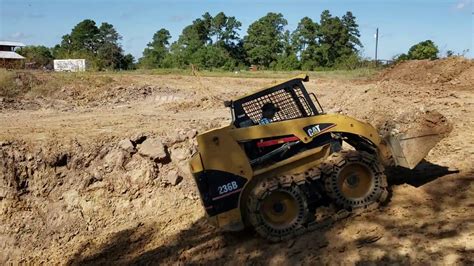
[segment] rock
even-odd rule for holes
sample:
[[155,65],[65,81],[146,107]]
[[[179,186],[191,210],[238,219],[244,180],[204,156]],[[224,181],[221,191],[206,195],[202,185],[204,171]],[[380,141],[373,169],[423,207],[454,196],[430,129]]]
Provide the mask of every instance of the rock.
[[197,134],[198,133],[197,130],[193,129],[191,129],[186,132],[186,136],[190,139],[194,138]]
[[174,133],[170,134],[167,138],[166,143],[170,146],[179,143],[184,142],[186,139],[186,134],[182,131],[175,131]]
[[119,145],[120,148],[127,152],[132,153],[136,152],[136,150],[132,142],[128,139],[123,139],[125,140],[120,141],[118,145]]
[[5,100],[5,98],[1,97],[0,98],[0,102],[4,102]]
[[167,183],[172,185],[175,186],[181,182],[183,178],[178,173],[178,171],[174,170],[172,170],[167,173],[166,180]]
[[182,161],[188,159],[191,154],[191,153],[190,149],[187,149],[183,147],[181,148],[176,148],[171,151],[171,156],[173,161]]
[[6,141],[0,141],[0,147],[6,146],[11,144],[9,143],[11,142]]
[[67,211],[70,211],[75,208],[79,205],[80,199],[78,191],[74,190],[68,190],[62,194],[62,196],[67,207]]
[[118,149],[114,149],[110,151],[103,157],[103,163],[102,167],[106,172],[110,172],[117,167],[121,167],[124,163],[125,157],[129,156],[122,151]]
[[167,158],[168,158],[168,156],[166,152],[165,147],[160,140],[152,138],[147,138],[143,143],[138,146],[138,153],[144,157],[148,157],[154,160],[163,160]]
[[138,133],[136,134],[130,138],[131,142],[135,143],[136,144],[140,144],[144,142],[146,140],[147,136],[143,133]]

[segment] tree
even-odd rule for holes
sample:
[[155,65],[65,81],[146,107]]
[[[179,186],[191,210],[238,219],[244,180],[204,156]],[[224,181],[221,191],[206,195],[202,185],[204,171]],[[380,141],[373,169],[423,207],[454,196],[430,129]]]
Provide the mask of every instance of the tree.
[[160,67],[178,67],[183,68],[193,64],[199,67],[211,69],[216,68],[221,68],[232,69],[240,63],[243,57],[242,44],[240,41],[238,31],[240,29],[241,23],[234,17],[228,16],[221,12],[214,17],[207,12],[199,18],[194,20],[192,24],[185,27],[182,32],[177,41],[172,44],[169,49],[169,54],[165,56]]
[[130,54],[127,54],[122,57],[120,62],[120,66],[119,68],[123,70],[130,70],[135,69],[135,65],[134,61],[135,61],[134,57]]
[[52,50],[54,58],[85,58],[92,67],[100,70],[103,69],[123,69],[124,65],[124,62],[130,62],[130,56],[125,56],[120,44],[121,36],[112,25],[104,21],[98,28],[95,21],[87,19],[80,22],[72,29],[70,34],[64,35],[60,44],[55,46]]
[[317,55],[317,51],[319,47],[318,32],[319,34],[319,24],[314,22],[310,17],[304,17],[298,24],[297,29],[292,33],[293,44],[294,48],[300,57],[302,68],[305,70],[313,70],[316,66],[318,61]]
[[360,33],[358,29],[358,25],[356,22],[356,18],[357,17],[353,16],[352,12],[348,11],[342,18],[342,22],[348,35],[348,39],[346,45],[349,48],[354,52],[358,51],[358,48],[363,46],[359,39],[360,37]]
[[239,38],[238,29],[239,31],[242,23],[232,16],[230,17],[226,16],[224,12],[219,12],[216,16],[212,18],[211,25],[211,32],[210,30],[211,39],[213,39],[215,44],[223,47],[230,48],[238,43]]
[[287,23],[282,14],[270,12],[250,25],[246,36],[241,40],[238,33],[242,24],[235,17],[229,16],[222,12],[217,13],[214,17],[207,12],[184,28],[177,41],[169,45],[169,32],[159,41],[154,37],[152,42],[147,45],[139,64],[143,67],[178,67],[183,68],[193,64],[203,68],[213,69],[218,68],[230,69],[247,64],[255,64],[266,68],[281,69],[296,69],[313,70],[318,67],[337,67],[352,68],[358,65],[360,59],[358,52],[362,45],[359,39],[360,35],[355,16],[350,12],[346,12],[341,18],[332,16],[330,11],[326,10],[321,13],[319,24],[308,17],[302,18],[293,34],[284,29]]
[[54,58],[52,54],[50,49],[44,46],[25,46],[27,47],[23,47],[17,52],[23,56],[25,57],[27,62],[30,63],[34,63],[36,67],[47,67],[51,65]]
[[248,31],[248,35],[244,37],[244,42],[243,46],[247,54],[248,61],[253,64],[269,67],[272,62],[276,62],[278,57],[282,54],[284,47],[284,28],[287,24],[287,20],[283,18],[282,13],[271,13],[271,12],[250,25]]
[[112,69],[118,69],[121,65],[124,58],[123,51],[119,44],[119,42],[122,38],[111,24],[105,22],[100,25],[97,41],[97,54],[99,61],[99,68],[101,69],[105,68]]
[[194,20],[192,24],[185,27],[182,32],[177,41],[171,45],[171,56],[175,59],[173,63],[173,67],[184,67],[194,63],[196,63],[191,60],[196,57],[194,55],[198,50],[204,47],[208,44],[212,44],[212,40],[210,37],[212,18],[209,13],[206,12],[201,18]]
[[329,11],[325,10],[321,14],[319,30],[318,33],[319,45],[316,51],[318,61],[317,64],[324,67],[333,67],[337,65],[345,65],[344,61],[348,60],[351,61],[351,65],[353,65],[355,59],[359,61],[358,48],[363,47],[359,39],[360,35],[355,17],[351,12],[347,12],[342,18],[337,17],[333,17]]
[[222,11],[216,15],[216,16],[212,18],[210,36],[213,41],[213,45],[217,47],[225,49],[226,59],[224,66],[225,68],[231,70],[239,64],[245,60],[245,52],[243,48],[243,43],[240,38],[238,31],[239,31],[242,24],[235,17],[226,15]]
[[72,50],[79,51],[84,51],[96,54],[98,46],[99,33],[99,29],[96,25],[95,21],[88,19],[86,19],[76,25],[72,30],[70,34],[63,37],[63,40],[67,40],[69,43]]
[[212,18],[209,13],[206,12],[201,18],[194,20],[192,24],[184,28],[179,38],[178,43],[185,46],[189,49],[196,50],[205,45],[209,43],[212,43],[212,39],[210,37]]
[[166,29],[162,28],[153,35],[152,42],[148,43],[146,47],[143,52],[143,56],[140,60],[140,65],[146,68],[154,68],[163,67],[163,61],[169,52],[169,41],[171,38],[170,32]]
[[63,36],[60,45],[54,48],[54,52],[55,58],[83,58],[87,60],[92,67],[97,67],[97,53],[99,42],[99,29],[94,21],[89,19],[86,19],[77,24],[71,31],[72,32]]
[[316,53],[319,60],[318,65],[329,67],[333,67],[337,59],[343,55],[350,53],[349,49],[347,47],[348,40],[348,36],[347,31],[341,19],[337,17],[333,17],[327,9],[321,15],[320,24],[319,39],[320,45],[317,50]]
[[201,68],[211,69],[216,68],[222,68],[229,59],[229,56],[224,49],[216,46],[208,45],[209,46],[204,46],[196,51],[191,58],[191,62],[195,65]]
[[434,44],[434,42],[430,40],[425,40],[427,41],[424,41],[414,45],[409,49],[408,54],[408,58],[411,60],[416,60],[429,59],[433,60],[438,58],[437,54],[439,53],[438,47]]
[[290,32],[288,30],[284,32],[283,39],[283,52],[277,57],[276,61],[274,61],[270,64],[270,68],[277,70],[293,70],[300,69],[300,62],[297,56],[295,46],[292,39]]

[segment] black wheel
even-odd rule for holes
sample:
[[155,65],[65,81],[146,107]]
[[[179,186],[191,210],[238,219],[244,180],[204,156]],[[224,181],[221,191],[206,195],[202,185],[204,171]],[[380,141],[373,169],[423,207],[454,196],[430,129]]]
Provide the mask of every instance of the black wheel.
[[254,186],[248,197],[247,204],[247,218],[249,222],[254,228],[259,235],[271,241],[278,241],[287,239],[305,231],[308,220],[309,213],[308,209],[306,196],[302,190],[289,178],[281,177],[283,178],[272,178],[263,180]]
[[365,208],[370,206],[374,206],[386,200],[388,194],[386,177],[383,171],[383,166],[379,163],[375,157],[365,152],[350,150],[346,150],[331,155],[322,166],[323,177],[326,193],[339,205],[348,209]]

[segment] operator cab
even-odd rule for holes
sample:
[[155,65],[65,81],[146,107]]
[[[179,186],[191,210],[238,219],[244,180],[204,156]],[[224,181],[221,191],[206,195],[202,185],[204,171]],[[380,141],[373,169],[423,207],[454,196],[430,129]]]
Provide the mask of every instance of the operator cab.
[[[255,93],[245,96],[234,101],[225,102],[226,107],[231,107],[233,125],[238,128],[253,126],[258,125],[263,116],[262,111],[270,104],[275,107],[275,112],[271,122],[277,122],[294,119],[318,115],[324,113],[317,99],[313,93],[309,94],[302,83],[309,80],[308,75],[301,75],[295,78],[259,91]],[[312,96],[319,107],[319,110],[309,96]]]
[[[231,108],[232,120],[232,124],[237,128],[244,128],[295,119],[315,116],[324,113],[317,99],[314,94],[308,94],[303,84],[309,80],[308,75],[301,75],[285,82],[268,87],[249,95],[245,96],[234,101],[225,102],[225,106]],[[243,147],[252,167],[262,167],[266,164],[282,160],[290,157],[300,151],[322,145],[331,140],[330,134],[308,144],[301,143],[299,139],[291,134],[285,136],[277,136],[261,139],[251,139],[239,142]]]

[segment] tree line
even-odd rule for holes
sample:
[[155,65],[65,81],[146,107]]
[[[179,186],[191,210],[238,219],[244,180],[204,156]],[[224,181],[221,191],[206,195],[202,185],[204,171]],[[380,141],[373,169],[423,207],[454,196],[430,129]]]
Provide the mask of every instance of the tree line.
[[358,53],[362,45],[359,39],[360,35],[355,17],[350,11],[340,18],[326,10],[321,13],[319,21],[314,21],[308,17],[302,18],[294,31],[284,30],[288,23],[281,13],[270,12],[250,25],[245,36],[241,37],[239,33],[242,23],[232,16],[228,16],[222,12],[212,16],[207,12],[184,28],[177,41],[170,44],[171,35],[168,30],[163,28],[156,32],[138,62],[139,66],[145,68],[181,68],[191,65],[207,69],[222,69],[231,70],[251,65],[264,69],[285,70],[313,70],[317,68],[324,68],[337,67],[351,60],[356,61],[360,60]]
[[[132,55],[124,53],[120,43],[122,37],[111,24],[104,22],[98,26],[95,21],[87,19],[80,22],[67,34],[62,37],[61,43],[51,48],[40,46],[27,46],[18,51],[29,60],[40,66],[51,64],[52,59],[85,58],[93,69],[102,70],[110,70],[142,68],[152,69],[157,68],[186,68],[192,65],[201,69],[219,69],[228,70],[245,69],[252,65],[261,69],[284,70],[311,70],[332,68],[349,69],[359,66],[363,61],[359,52],[363,46],[360,40],[359,27],[352,12],[348,11],[342,17],[334,16],[326,9],[321,13],[318,22],[308,17],[303,17],[293,31],[286,29],[288,22],[281,13],[269,13],[252,23],[243,37],[239,34],[242,24],[239,20],[222,12],[213,16],[207,12],[184,28],[176,41],[171,42],[172,37],[169,31],[164,28],[158,30],[144,49],[141,58],[136,62]],[[412,47],[408,53],[399,56],[398,60],[437,58],[438,49],[434,43],[428,40]]]

